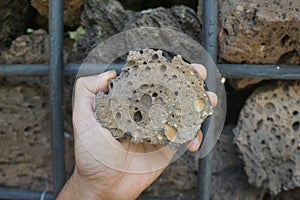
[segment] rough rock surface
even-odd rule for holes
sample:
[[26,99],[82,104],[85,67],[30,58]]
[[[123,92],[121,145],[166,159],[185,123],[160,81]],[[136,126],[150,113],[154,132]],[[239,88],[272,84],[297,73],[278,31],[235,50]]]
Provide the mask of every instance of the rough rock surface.
[[0,2],[0,41],[1,41],[0,45],[0,49],[7,47],[13,39],[20,35],[25,31],[27,19],[28,19],[28,12],[30,5],[30,4],[29,0],[4,0]]
[[2,53],[2,57],[8,65],[9,64],[13,63],[16,64],[28,63],[32,64],[36,62],[37,63],[48,63],[49,45],[47,32],[44,30],[37,30],[32,33],[33,34],[25,35],[21,36],[14,40],[11,46],[7,51],[3,52]]
[[300,84],[299,80],[294,82],[281,82],[274,86],[264,87],[257,89],[248,99],[240,114],[239,121],[234,131],[235,135],[235,141],[240,151],[250,183],[258,187],[270,190],[272,194],[277,194],[282,191],[294,188],[300,185],[300,128],[299,130],[300,117],[299,110],[300,102],[299,98],[300,92],[299,88]]
[[258,83],[262,81],[264,79],[260,78],[243,78],[239,79],[228,79],[228,83],[233,87],[238,90],[241,89],[243,89],[247,87]]
[[232,0],[220,1],[220,11],[219,54],[220,58],[226,61],[234,63],[260,63],[295,64],[300,63],[300,36],[299,32],[300,22],[300,2],[292,0],[281,1],[265,0],[246,0],[244,1]]
[[[41,190],[45,189],[45,178],[51,183],[51,166],[50,135],[50,113],[48,92],[49,90],[49,81],[47,77],[30,77],[26,76],[14,77],[0,77],[0,169],[0,185],[28,189]],[[27,64],[32,63],[48,63],[48,36],[46,32],[42,30],[38,30],[31,34],[22,36],[16,39],[9,50],[3,53],[6,59],[2,62],[13,64],[23,63]],[[72,94],[72,81],[66,77],[65,82],[65,135],[66,164],[67,174],[71,173],[74,164],[74,160],[71,118],[72,104],[71,96]]]
[[[86,0],[64,0],[64,12],[64,24],[71,27],[75,27],[80,25],[80,18],[81,12],[83,5]],[[31,0],[31,3],[32,5],[42,16],[47,17],[48,17],[49,7],[49,0]]]
[[[24,63],[28,64],[47,63],[49,63],[49,39],[48,34],[45,30],[39,29],[30,34],[20,36],[15,40],[12,43],[12,44],[9,49],[3,52],[2,52],[1,56],[4,61],[1,61],[8,64],[20,64]],[[64,50],[64,61],[66,62],[68,59],[68,55]]]
[[33,188],[41,188],[41,183],[43,186],[45,182],[45,178],[50,177],[51,171],[51,167],[48,163],[48,160],[51,160],[50,153],[49,132],[50,126],[42,122],[45,121],[49,121],[49,116],[46,109],[49,109],[48,104],[44,97],[47,93],[44,91],[38,91],[24,85],[15,87],[6,85],[6,87],[1,87],[0,90],[1,95],[0,114],[0,141],[1,145],[0,168],[1,183],[7,186],[19,186],[23,188],[28,188],[32,185]]
[[109,37],[126,30],[139,27],[161,27],[170,28],[187,34],[199,43],[201,35],[201,26],[193,9],[183,6],[174,6],[168,9],[160,7],[158,8],[145,10],[141,12],[134,12],[129,10],[125,10],[119,2],[115,0],[88,0],[84,7],[82,15],[82,23],[85,28],[85,33],[81,35],[77,43],[77,47],[82,60],[95,46]]
[[145,49],[137,51],[130,51],[128,56],[126,65],[123,69],[121,75],[109,83],[109,90],[108,94],[99,91],[95,99],[95,104],[97,120],[105,127],[110,129],[115,138],[121,138],[125,137],[136,143],[147,141],[153,144],[160,144],[169,145],[175,147],[192,139],[197,135],[202,123],[206,117],[212,114],[212,108],[204,88],[204,80],[198,76],[186,62],[182,60],[181,56],[177,55],[169,61],[160,50]]
[[125,9],[128,9],[138,11],[147,9],[151,8],[155,8],[160,6],[165,7],[170,7],[176,5],[184,5],[188,6],[192,8],[196,8],[197,6],[198,0],[188,0],[190,1],[182,0],[170,0],[166,1],[154,0],[150,1],[138,0],[119,0],[119,2],[123,5]]

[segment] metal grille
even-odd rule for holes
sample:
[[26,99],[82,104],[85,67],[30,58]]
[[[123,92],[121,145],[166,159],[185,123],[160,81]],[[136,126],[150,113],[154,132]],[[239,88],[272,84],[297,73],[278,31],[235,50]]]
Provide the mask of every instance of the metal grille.
[[[49,3],[49,19],[50,49],[50,60],[48,65],[42,64],[0,65],[0,76],[45,76],[49,75],[50,81],[50,89],[51,121],[51,134],[52,166],[53,192],[45,192],[44,200],[50,200],[54,199],[64,185],[65,181],[64,141],[63,118],[64,120],[63,109],[63,79],[64,75],[76,74],[79,68],[80,64],[63,64],[63,0],[51,0]],[[239,78],[252,77],[274,79],[300,79],[300,66],[261,65],[235,64],[218,64],[219,70],[223,77],[232,78]],[[203,14],[203,34],[202,38],[204,47],[216,62],[217,59],[217,25],[218,21],[217,14],[218,13],[217,0],[203,0],[202,12]],[[213,154],[211,153],[199,162],[198,189],[198,199],[205,200],[210,199],[211,162]],[[43,191],[36,191],[7,188],[0,188],[0,199],[36,200],[41,198]],[[116,65],[115,68],[121,68],[123,65]],[[209,74],[209,67],[208,70],[208,79],[210,79]]]

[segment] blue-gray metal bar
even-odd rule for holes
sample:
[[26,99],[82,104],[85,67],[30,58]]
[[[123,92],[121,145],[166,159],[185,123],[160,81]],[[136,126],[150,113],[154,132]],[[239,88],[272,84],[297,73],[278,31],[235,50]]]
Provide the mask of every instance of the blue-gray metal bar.
[[260,65],[240,64],[219,64],[218,67],[222,75],[223,76],[229,78],[248,78],[253,77],[269,79],[300,79],[300,66],[292,65],[284,66],[286,65]]
[[[23,200],[40,200],[43,195],[43,191],[24,190],[20,189],[16,189],[10,188],[0,187],[0,199],[11,200],[16,200],[14,199]],[[54,198],[53,194],[49,192],[45,192],[44,195],[44,200],[53,200]]]
[[[211,56],[215,63],[217,59],[217,13],[217,0],[202,0],[202,19],[203,23],[202,28],[202,44],[205,49]],[[209,200],[210,198],[211,189],[212,167],[212,160],[213,152],[211,151],[208,155],[203,158],[199,160],[198,177],[198,199],[203,200]],[[207,66],[207,76],[206,83],[210,91],[215,91],[216,85],[216,73],[213,68]],[[210,134],[213,134],[214,128],[208,128],[210,125],[214,127],[214,116],[211,116],[210,119],[205,120],[202,126],[203,130],[207,130],[206,135],[203,131],[203,138]],[[210,141],[208,141],[207,147],[209,147]],[[205,60],[204,63],[205,66]]]
[[[243,64],[218,64],[219,70],[223,77],[232,78],[254,78],[277,79],[300,79],[300,66],[296,65],[265,65]],[[47,76],[49,71],[47,64],[2,64],[0,67],[0,76]],[[81,71],[87,75],[90,75],[102,72],[104,66],[100,64],[85,65],[87,66]],[[65,65],[64,70],[65,75],[76,75],[80,67],[80,64],[70,63]],[[120,70],[126,63],[121,63],[119,64],[112,64],[109,69],[116,69]]]
[[64,112],[63,89],[63,76],[64,72],[63,65],[63,0],[50,0],[49,3],[49,36],[50,54],[49,56],[50,60],[49,69],[50,91],[51,122],[51,134],[52,166],[52,176],[54,196],[58,196],[57,195],[63,186],[65,182],[65,166],[64,135]]

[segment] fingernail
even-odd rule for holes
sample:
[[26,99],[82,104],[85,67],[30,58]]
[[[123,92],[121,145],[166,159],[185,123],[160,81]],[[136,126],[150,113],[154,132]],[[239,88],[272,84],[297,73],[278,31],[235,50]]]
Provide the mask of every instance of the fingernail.
[[190,144],[190,148],[193,148],[191,149],[196,150],[198,147],[198,139],[196,138],[194,138]]

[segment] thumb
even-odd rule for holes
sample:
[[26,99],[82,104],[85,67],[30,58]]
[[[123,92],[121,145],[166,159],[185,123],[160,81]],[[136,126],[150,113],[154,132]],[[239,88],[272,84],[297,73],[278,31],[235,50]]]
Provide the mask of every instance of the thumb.
[[109,80],[116,77],[116,71],[107,71],[107,72],[92,76],[83,77],[79,78],[76,82],[75,89],[74,101],[73,110],[73,121],[76,128],[80,129],[81,125],[86,124],[85,122],[89,121],[89,123],[87,124],[93,125],[93,122],[96,122],[96,119],[94,115],[94,110],[93,106],[94,102],[95,94],[99,92],[99,91],[106,92]]

